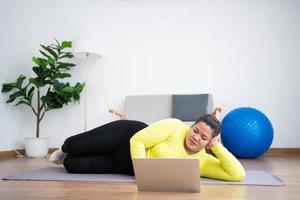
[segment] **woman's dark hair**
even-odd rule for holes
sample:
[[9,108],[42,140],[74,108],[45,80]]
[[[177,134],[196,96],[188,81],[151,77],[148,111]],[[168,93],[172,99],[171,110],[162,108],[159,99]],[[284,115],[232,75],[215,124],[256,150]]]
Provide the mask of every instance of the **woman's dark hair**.
[[205,115],[201,117],[197,120],[196,121],[192,126],[192,127],[198,123],[200,122],[204,122],[205,123],[213,129],[213,137],[214,137],[220,134],[221,129],[221,125],[219,120],[214,117],[213,115],[208,114],[206,115]]

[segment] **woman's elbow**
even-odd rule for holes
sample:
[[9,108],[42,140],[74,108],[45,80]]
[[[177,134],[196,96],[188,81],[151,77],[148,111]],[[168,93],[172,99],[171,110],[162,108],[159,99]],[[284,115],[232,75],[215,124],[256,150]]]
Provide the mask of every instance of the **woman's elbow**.
[[129,145],[135,144],[133,143],[137,143],[136,142],[138,139],[139,138],[135,135],[133,135],[130,139],[129,143],[131,144]]
[[134,149],[135,149],[135,148],[136,144],[135,146],[136,140],[132,137],[129,142],[131,151]]
[[245,179],[246,175],[245,170],[243,169],[241,170],[240,170],[232,175],[231,177],[231,181],[241,181]]
[[134,141],[134,139],[135,138],[131,137],[129,142],[130,142],[131,145]]

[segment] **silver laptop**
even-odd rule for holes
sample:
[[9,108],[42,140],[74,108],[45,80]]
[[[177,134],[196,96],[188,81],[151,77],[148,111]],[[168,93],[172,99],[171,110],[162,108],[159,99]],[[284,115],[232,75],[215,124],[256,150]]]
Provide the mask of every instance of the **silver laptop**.
[[188,159],[166,158],[133,158],[133,163],[137,187],[139,191],[155,191],[178,192],[200,192],[200,182],[199,159]]

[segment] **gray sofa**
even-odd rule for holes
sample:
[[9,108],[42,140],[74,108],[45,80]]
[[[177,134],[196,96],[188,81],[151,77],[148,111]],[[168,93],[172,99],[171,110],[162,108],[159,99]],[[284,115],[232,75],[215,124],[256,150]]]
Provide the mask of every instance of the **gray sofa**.
[[126,119],[137,120],[150,124],[156,121],[167,118],[176,118],[181,120],[185,122],[189,125],[191,125],[201,116],[213,112],[213,98],[212,94],[186,94],[182,95],[168,94],[166,95],[149,95],[127,96],[125,99],[124,110]]

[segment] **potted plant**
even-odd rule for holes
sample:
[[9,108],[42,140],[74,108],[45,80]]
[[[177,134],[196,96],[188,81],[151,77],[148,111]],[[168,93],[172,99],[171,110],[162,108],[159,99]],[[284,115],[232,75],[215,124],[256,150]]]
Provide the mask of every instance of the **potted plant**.
[[48,153],[48,138],[40,138],[40,124],[46,112],[61,108],[71,102],[79,102],[81,93],[84,87],[85,83],[76,83],[73,87],[67,82],[61,82],[62,79],[72,76],[68,73],[70,69],[76,65],[66,61],[73,57],[73,53],[67,50],[72,47],[72,41],[67,41],[59,42],[54,38],[56,44],[45,45],[41,45],[40,53],[40,57],[31,57],[34,64],[32,68],[35,74],[34,76],[29,78],[26,84],[24,82],[26,78],[23,74],[19,75],[16,82],[2,84],[2,92],[6,93],[7,92],[11,93],[6,103],[14,103],[18,105],[22,104],[28,106],[33,112],[36,118],[36,137],[32,138],[25,138],[25,152],[28,157],[45,157]]

